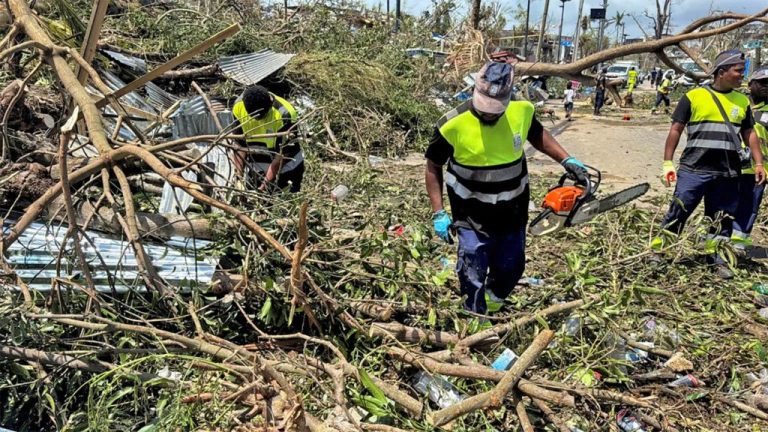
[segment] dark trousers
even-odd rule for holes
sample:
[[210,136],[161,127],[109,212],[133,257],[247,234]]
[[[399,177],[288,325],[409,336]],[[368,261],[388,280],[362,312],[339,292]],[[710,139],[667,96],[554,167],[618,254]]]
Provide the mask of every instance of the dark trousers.
[[658,107],[663,101],[665,105],[667,107],[671,106],[670,105],[670,101],[669,96],[665,94],[660,92],[657,92],[656,97],[656,103],[655,101],[654,109]]
[[467,310],[482,314],[486,313],[487,307],[484,295],[487,287],[499,298],[506,298],[512,291],[522,275],[525,265],[525,226],[517,230],[509,233],[492,236],[487,236],[475,230],[461,227],[457,229],[458,241],[458,257],[456,270],[458,275],[462,295],[466,296],[465,306]]
[[[739,203],[739,179],[706,174],[694,173],[681,168],[677,174],[677,182],[672,203],[662,222],[662,227],[677,234],[681,232],[687,220],[703,198],[705,216],[715,219],[720,215],[724,215],[718,226],[712,226],[709,238],[729,240],[733,230],[733,219]],[[722,262],[718,257],[714,257],[716,262]]]
[[765,188],[765,184],[759,185],[755,184],[755,178],[754,174],[742,174],[739,179],[739,201],[735,216],[733,227],[733,234],[742,239],[748,238],[752,230],[758,214]]
[[595,99],[595,103],[594,112],[595,114],[599,114],[601,109],[604,104],[605,99],[605,95],[604,90],[599,90],[596,92]]
[[[287,189],[291,192],[298,192],[300,191],[305,169],[306,168],[303,162],[289,172],[282,172],[277,175],[275,185],[280,189]],[[263,182],[265,173],[255,170],[249,170],[249,186],[256,190]],[[268,188],[274,188],[274,185],[268,185]]]

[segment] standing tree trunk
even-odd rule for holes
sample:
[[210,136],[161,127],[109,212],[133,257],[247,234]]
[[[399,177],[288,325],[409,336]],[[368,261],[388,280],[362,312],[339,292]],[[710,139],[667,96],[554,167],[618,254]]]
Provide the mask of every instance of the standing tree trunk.
[[544,37],[546,32],[545,31],[546,27],[548,10],[549,4],[549,0],[545,0],[543,15],[539,31],[539,37],[537,46],[536,57],[536,61],[542,61],[541,55]]
[[472,28],[479,31],[481,0],[472,0],[472,3],[470,17],[470,23]]

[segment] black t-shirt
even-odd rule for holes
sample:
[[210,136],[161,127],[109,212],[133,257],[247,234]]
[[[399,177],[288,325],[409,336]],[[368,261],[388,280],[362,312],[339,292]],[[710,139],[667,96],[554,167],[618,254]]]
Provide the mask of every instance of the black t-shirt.
[[[740,175],[741,169],[741,164],[738,152],[734,150],[713,149],[694,147],[686,147],[681,155],[680,166],[686,170],[697,173],[719,175],[727,177],[736,177]],[[676,123],[688,124],[692,114],[691,103],[686,94],[680,100],[672,116],[672,121]],[[752,129],[754,126],[754,118],[751,109],[747,107],[745,118],[740,125],[733,125],[740,131]]]
[[[455,226],[469,228],[487,235],[510,232],[522,228],[527,224],[528,216],[528,205],[530,192],[527,186],[523,193],[514,199],[494,204],[484,203],[473,199],[470,205],[466,205],[466,201],[460,203],[455,201],[455,197],[449,189],[449,198],[451,202],[451,208]],[[426,151],[425,157],[434,163],[440,165],[445,165],[453,155],[454,151],[453,147],[443,136],[436,127],[434,134],[429,146]],[[528,132],[528,140],[539,141],[544,131],[543,125],[534,117]],[[510,138],[510,146],[514,145],[512,136]],[[526,164],[525,159],[521,163]]]

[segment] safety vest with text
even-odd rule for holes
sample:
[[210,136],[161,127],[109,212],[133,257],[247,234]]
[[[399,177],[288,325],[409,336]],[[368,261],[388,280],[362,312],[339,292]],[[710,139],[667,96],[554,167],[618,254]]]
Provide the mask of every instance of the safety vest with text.
[[232,111],[234,116],[240,124],[247,144],[250,149],[262,149],[264,150],[250,154],[250,167],[265,174],[274,157],[278,152],[285,158],[280,173],[285,173],[296,169],[304,160],[303,153],[297,141],[289,142],[281,137],[259,137],[263,135],[286,131],[297,121],[297,113],[293,106],[286,100],[271,93],[274,103],[264,118],[254,118],[248,113],[242,100],[235,104]]
[[[485,124],[472,112],[471,100],[444,115],[437,124],[440,133],[453,148],[453,154],[449,160],[445,176],[445,181],[455,220],[460,223],[463,219],[488,219],[487,213],[513,218],[517,224],[526,221],[529,196],[528,173],[523,148],[534,117],[534,106],[528,101],[511,101],[503,115],[494,124]],[[507,225],[512,226],[512,221],[508,220]]]

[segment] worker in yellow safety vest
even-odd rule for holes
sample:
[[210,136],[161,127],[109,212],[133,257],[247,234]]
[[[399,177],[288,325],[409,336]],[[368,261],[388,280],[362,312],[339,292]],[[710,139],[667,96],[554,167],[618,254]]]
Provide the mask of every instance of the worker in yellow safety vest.
[[628,87],[627,91],[630,95],[632,93],[636,85],[637,80],[637,76],[638,74],[633,65],[628,72]]
[[245,89],[241,99],[235,103],[232,111],[238,126],[234,133],[245,137],[239,142],[243,150],[237,152],[235,159],[236,169],[239,175],[244,175],[249,185],[264,191],[271,183],[281,189],[288,188],[292,193],[300,190],[304,172],[304,156],[297,140],[291,140],[288,135],[297,122],[297,113],[293,106],[286,100],[271,93],[261,86],[253,85]]
[[[479,314],[496,311],[515,286],[523,273],[525,262],[525,238],[530,194],[528,173],[523,145],[527,140],[535,148],[561,164],[570,177],[578,182],[586,183],[586,168],[579,160],[569,155],[534,116],[534,107],[528,100],[510,101],[513,90],[513,66],[507,63],[489,62],[478,72],[472,99],[443,115],[438,122],[432,139],[426,151],[425,183],[431,206],[433,226],[437,236],[452,244],[454,231],[458,238],[458,260],[456,269],[466,309]],[[454,221],[444,207],[442,192],[445,183]],[[443,174],[443,167],[447,162],[447,169]]]
[[669,114],[670,100],[669,95],[672,89],[672,83],[669,77],[665,77],[661,83],[657,90],[655,106],[652,109],[651,113],[655,114],[659,106],[663,102],[665,105],[665,114]]
[[[765,184],[756,184],[754,180],[755,166],[750,166],[743,169],[740,179],[739,192],[740,197],[738,207],[735,215],[732,239],[736,248],[745,248],[753,245],[750,235],[758,215],[758,211],[764,194]],[[768,171],[768,64],[755,70],[750,78],[749,87],[753,113],[755,120],[754,130],[760,142],[760,149],[764,162],[764,168]]]
[[[739,180],[743,163],[750,163],[749,158],[741,149],[741,141],[748,143],[755,166],[754,183],[761,184],[766,180],[759,140],[754,132],[754,121],[748,97],[736,91],[743,81],[745,66],[745,55],[737,50],[728,50],[720,53],[716,58],[711,73],[715,81],[711,87],[699,87],[689,91],[679,102],[672,116],[673,122],[665,144],[662,180],[667,186],[677,182],[672,202],[662,222],[662,228],[673,234],[680,234],[688,218],[703,199],[705,215],[715,222],[710,228],[707,240],[707,260],[714,268],[718,277],[728,280],[734,276],[729,266],[717,252],[717,243],[730,240],[733,229],[733,221],[739,202]],[[687,144],[680,159],[680,167],[677,171],[672,160],[683,130],[687,129]],[[651,248],[657,252],[663,252],[668,235],[653,238]],[[740,129],[740,137],[735,133]]]

